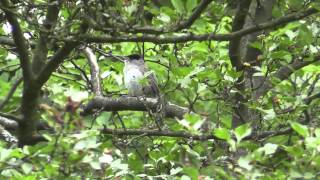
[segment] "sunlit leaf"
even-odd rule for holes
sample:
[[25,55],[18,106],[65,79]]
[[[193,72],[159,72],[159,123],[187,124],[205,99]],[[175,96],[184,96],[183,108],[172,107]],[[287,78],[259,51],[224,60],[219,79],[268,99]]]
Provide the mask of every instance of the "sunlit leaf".
[[307,126],[300,124],[296,122],[290,122],[291,127],[300,135],[304,137],[305,137],[309,136],[309,132]]

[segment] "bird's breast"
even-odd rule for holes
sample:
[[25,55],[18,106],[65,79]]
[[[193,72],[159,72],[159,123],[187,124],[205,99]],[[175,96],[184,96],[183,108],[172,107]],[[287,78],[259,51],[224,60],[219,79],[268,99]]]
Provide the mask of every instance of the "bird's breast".
[[144,78],[144,76],[142,72],[136,67],[133,65],[126,65],[124,68],[124,83],[129,92],[130,95],[136,95],[134,96],[142,95],[142,84],[141,86],[140,80]]

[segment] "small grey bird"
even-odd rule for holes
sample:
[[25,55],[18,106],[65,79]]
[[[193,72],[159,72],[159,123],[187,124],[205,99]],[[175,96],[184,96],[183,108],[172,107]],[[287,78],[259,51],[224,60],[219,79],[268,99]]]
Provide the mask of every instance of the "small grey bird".
[[[159,89],[157,85],[156,79],[153,73],[147,74],[146,73],[148,72],[148,68],[146,67],[144,59],[139,55],[137,54],[133,54],[128,56],[127,56],[125,60],[124,61],[125,65],[123,70],[124,74],[124,83],[128,91],[129,96],[138,96],[155,97],[159,97]],[[142,83],[142,82],[145,77],[147,82],[148,83]]]

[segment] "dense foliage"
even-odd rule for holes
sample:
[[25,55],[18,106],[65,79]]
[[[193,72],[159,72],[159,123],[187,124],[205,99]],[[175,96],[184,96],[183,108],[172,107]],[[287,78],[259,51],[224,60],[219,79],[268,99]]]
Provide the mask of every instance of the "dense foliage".
[[[0,0],[0,151],[0,179],[195,179],[319,179],[320,159],[320,81],[320,31],[320,0],[162,0],[64,0],[10,0]],[[151,72],[156,75],[161,94],[161,98],[128,97],[123,80],[123,58],[131,54],[142,54]],[[165,124],[158,128],[156,120],[160,115]]]

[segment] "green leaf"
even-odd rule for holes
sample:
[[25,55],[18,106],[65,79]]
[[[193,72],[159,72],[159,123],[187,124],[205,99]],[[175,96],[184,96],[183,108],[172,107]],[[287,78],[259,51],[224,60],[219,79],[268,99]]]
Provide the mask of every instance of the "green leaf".
[[187,0],[186,6],[188,13],[191,13],[193,9],[197,6],[197,0]]
[[234,131],[237,141],[238,142],[239,142],[244,138],[251,134],[252,131],[250,126],[249,124],[246,124],[242,125],[236,128]]
[[198,168],[194,167],[184,167],[183,169],[183,173],[184,173],[190,177],[192,178],[190,179],[197,179],[199,175],[199,173]]
[[300,124],[296,122],[290,122],[291,127],[300,135],[304,137],[310,136],[309,135],[309,134],[307,126]]
[[182,171],[183,169],[180,167],[176,167],[178,168],[174,168],[170,170],[170,175],[175,175]]
[[22,171],[23,169],[24,174],[28,174],[32,171],[33,167],[33,165],[29,163],[24,163],[21,165]]
[[230,140],[231,138],[231,136],[229,130],[225,128],[218,128],[214,130],[214,136],[218,137],[219,138],[225,140]]
[[316,128],[315,131],[315,136],[319,138],[320,138],[320,128]]
[[90,161],[90,165],[93,169],[97,170],[100,170],[101,168],[100,163],[97,161],[92,161],[91,163]]
[[180,180],[191,180],[191,178],[185,175],[181,176]]
[[184,5],[182,0],[171,0],[171,2],[173,6],[179,13],[183,13],[185,10],[184,9]]
[[288,62],[292,60],[292,56],[291,53],[290,53],[286,51],[281,51],[283,50],[279,51],[272,52],[271,57],[271,58],[276,59],[282,59],[287,61]]
[[254,166],[250,165],[251,159],[250,161],[249,157],[240,157],[238,161],[238,165],[243,168],[247,170],[251,170],[253,167]]
[[0,161],[4,161],[5,160],[9,157],[11,152],[12,152],[12,149],[2,149],[1,147],[0,152]]
[[270,143],[268,143],[264,145],[263,149],[266,155],[269,155],[275,153],[275,152],[278,147],[278,145]]
[[299,34],[298,35],[297,40],[301,46],[303,46],[311,44],[313,41],[314,40],[313,35],[311,31],[306,25],[302,25],[299,30]]

